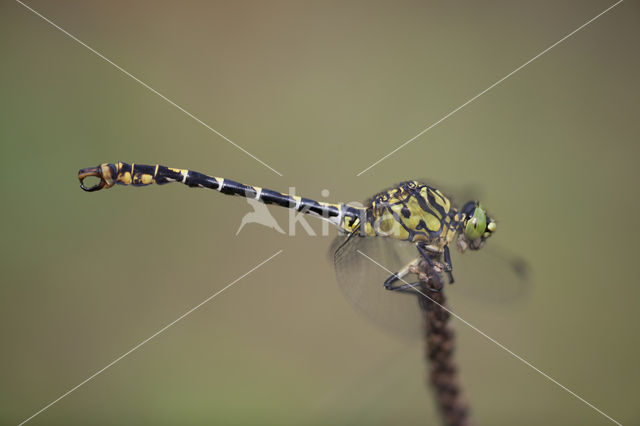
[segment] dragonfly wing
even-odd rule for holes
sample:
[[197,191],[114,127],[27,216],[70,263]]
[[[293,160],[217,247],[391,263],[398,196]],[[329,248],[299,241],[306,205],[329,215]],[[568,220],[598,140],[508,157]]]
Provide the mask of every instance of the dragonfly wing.
[[[362,315],[393,334],[411,339],[423,336],[423,325],[422,316],[416,295],[389,291],[384,288],[383,283],[392,273],[398,271],[417,256],[418,252],[413,244],[382,237],[364,237],[357,233],[346,236],[338,236],[331,247],[334,251],[334,265],[338,283],[346,298],[356,309]],[[411,282],[416,280],[416,276],[407,276],[406,280]]]
[[[360,314],[394,335],[410,339],[422,338],[424,333],[422,315],[417,298],[424,296],[388,291],[382,285],[392,272],[396,272],[419,254],[413,244],[382,237],[363,237],[357,234],[341,235],[336,238],[331,247],[338,284],[347,299]],[[453,253],[454,276],[456,283],[452,286],[446,285],[444,291],[483,304],[511,304],[525,299],[531,282],[528,266],[522,259],[505,250],[488,245],[475,252]],[[404,278],[407,282],[413,282],[418,278],[411,275]]]
[[514,303],[525,299],[531,286],[531,271],[525,260],[513,254],[506,250],[494,245],[490,241],[482,248],[474,252],[458,253],[452,253],[453,259],[453,273],[456,283],[450,291],[457,293],[464,297],[470,298],[481,303],[490,303],[503,304]]

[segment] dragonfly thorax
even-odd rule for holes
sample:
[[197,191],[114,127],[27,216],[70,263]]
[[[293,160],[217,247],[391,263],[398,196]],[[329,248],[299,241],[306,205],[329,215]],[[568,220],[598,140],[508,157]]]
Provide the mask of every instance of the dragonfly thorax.
[[451,201],[438,190],[429,186],[416,181],[406,181],[391,189],[375,195],[369,202],[365,210],[364,227],[364,234],[371,236],[381,236],[413,242],[422,242],[441,249],[453,240],[459,224],[456,219],[460,219],[457,210],[451,206]]
[[387,237],[400,240],[424,244],[441,251],[458,236],[457,245],[460,251],[479,249],[496,228],[496,224],[477,201],[469,201],[460,211],[453,207],[449,199],[439,190],[417,181],[405,181],[395,187],[377,194],[369,200],[357,218],[345,217],[341,227],[349,233],[360,232],[363,236],[376,237]]

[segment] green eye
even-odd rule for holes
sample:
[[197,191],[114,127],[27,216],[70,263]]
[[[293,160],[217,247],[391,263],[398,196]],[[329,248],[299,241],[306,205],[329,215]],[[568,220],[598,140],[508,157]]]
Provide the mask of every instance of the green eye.
[[486,213],[482,207],[479,204],[475,209],[473,215],[467,222],[465,228],[465,236],[470,240],[475,240],[481,237],[484,233],[486,229]]

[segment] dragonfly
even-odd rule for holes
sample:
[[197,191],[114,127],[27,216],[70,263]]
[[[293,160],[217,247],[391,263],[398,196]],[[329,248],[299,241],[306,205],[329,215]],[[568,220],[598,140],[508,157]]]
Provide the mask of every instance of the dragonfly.
[[[371,291],[371,280],[379,280],[380,268],[372,263],[374,254],[386,253],[383,259],[396,269],[388,271],[375,288],[385,293],[391,292],[407,294],[421,293],[425,288],[419,279],[412,283],[405,278],[413,274],[418,263],[425,259],[436,273],[446,275],[450,284],[454,282],[450,246],[454,243],[459,252],[480,250],[497,229],[497,222],[490,217],[482,204],[476,200],[467,201],[459,210],[440,190],[415,180],[405,181],[372,197],[361,206],[324,202],[246,184],[189,170],[156,165],[117,163],[102,163],[96,167],[80,169],[78,173],[81,189],[90,192],[110,188],[117,184],[139,186],[179,182],[190,187],[212,189],[224,194],[253,199],[268,205],[276,205],[321,218],[338,227],[340,234],[335,240],[331,248],[338,281],[348,299],[368,316],[384,325],[398,323],[391,328],[402,329],[410,328],[406,320],[405,307],[386,303],[389,313],[380,315],[380,303],[370,303],[371,295],[381,298],[381,292]],[[91,177],[100,179],[94,186],[85,186],[84,180]],[[441,288],[432,289],[428,291],[441,291]],[[397,320],[389,320],[395,315]]]

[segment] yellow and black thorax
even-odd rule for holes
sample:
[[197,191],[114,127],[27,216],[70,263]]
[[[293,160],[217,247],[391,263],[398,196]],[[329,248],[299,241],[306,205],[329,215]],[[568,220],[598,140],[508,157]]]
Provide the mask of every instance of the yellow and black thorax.
[[450,200],[439,190],[417,181],[406,181],[393,188],[376,195],[369,200],[364,221],[364,233],[368,236],[384,236],[396,239],[419,243],[424,243],[441,249],[452,241],[463,219],[463,214],[457,211],[451,204]]

